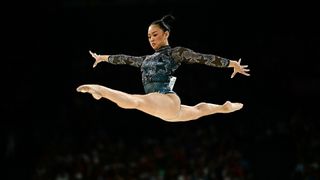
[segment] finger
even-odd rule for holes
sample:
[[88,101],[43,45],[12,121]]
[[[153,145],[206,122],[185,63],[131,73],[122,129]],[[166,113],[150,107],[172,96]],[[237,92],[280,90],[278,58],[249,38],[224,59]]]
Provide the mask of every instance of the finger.
[[97,54],[90,51],[89,51],[92,56],[92,57],[96,59],[98,56]]
[[241,57],[238,61],[239,65],[241,62]]
[[236,74],[238,72],[234,71],[231,76],[232,79]]
[[249,69],[243,69],[244,72],[249,72],[251,70]]
[[241,73],[246,76],[250,76],[251,75],[245,72]]
[[91,55],[93,58],[97,58],[96,57],[95,53],[91,53]]
[[249,66],[247,65],[242,65],[241,67],[243,68],[247,68]]
[[94,64],[93,63],[93,68],[95,68],[98,63],[96,60]]

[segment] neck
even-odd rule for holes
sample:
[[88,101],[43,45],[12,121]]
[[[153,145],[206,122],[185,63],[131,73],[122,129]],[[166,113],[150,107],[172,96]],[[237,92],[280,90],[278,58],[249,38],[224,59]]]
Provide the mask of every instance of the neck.
[[159,51],[168,47],[171,47],[167,44],[165,45],[163,45],[159,48],[154,51]]

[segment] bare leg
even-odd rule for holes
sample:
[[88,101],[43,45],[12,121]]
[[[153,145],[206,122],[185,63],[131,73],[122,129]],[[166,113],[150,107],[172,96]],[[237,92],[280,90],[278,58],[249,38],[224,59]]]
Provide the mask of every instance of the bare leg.
[[102,86],[100,85],[91,84],[79,86],[77,89],[78,92],[86,93],[90,93],[94,98],[98,100],[102,98],[102,97],[110,100],[115,103],[120,107],[126,109],[136,109],[159,118],[166,121],[171,122],[179,122],[199,119],[201,117],[217,113],[230,113],[239,110],[243,107],[243,103],[232,103],[228,101],[221,105],[206,103],[200,103],[194,106],[181,105],[179,97],[175,94],[168,94],[152,93],[144,95],[140,95],[130,94],[119,91]]
[[98,100],[102,98],[106,98],[115,103],[120,107],[126,109],[137,109],[146,113],[162,119],[171,119],[174,117],[176,117],[180,109],[180,101],[179,97],[175,94],[168,94],[152,93],[144,95],[140,95],[130,94],[119,91],[105,87],[100,85],[92,84],[78,86],[77,91],[79,92],[86,93],[90,93],[94,98]]
[[201,117],[217,113],[230,113],[239,110],[243,107],[243,104],[241,103],[231,103],[230,101],[226,101],[224,104],[220,105],[208,103],[200,103],[194,106],[191,106],[181,105],[181,109],[178,116],[176,118],[168,120],[167,121],[173,122],[177,122],[193,120],[199,119]]

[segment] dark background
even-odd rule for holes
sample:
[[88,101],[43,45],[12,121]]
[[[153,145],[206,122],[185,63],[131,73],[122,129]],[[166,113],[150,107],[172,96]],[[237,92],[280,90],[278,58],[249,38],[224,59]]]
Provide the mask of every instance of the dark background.
[[[251,164],[250,172],[255,179],[294,179],[296,164],[301,163],[308,167],[313,163],[319,163],[319,120],[318,116],[319,82],[319,34],[317,12],[312,4],[289,4],[283,5],[267,2],[254,3],[249,6],[240,3],[224,2],[152,1],[83,1],[48,2],[39,5],[29,4],[16,7],[14,3],[4,7],[10,9],[4,16],[3,36],[4,51],[2,62],[2,101],[3,117],[1,121],[2,145],[2,160],[8,179],[36,179],[38,167],[53,163],[44,158],[66,152],[81,153],[90,141],[89,137],[110,137],[140,144],[146,138],[157,139],[175,137],[182,133],[189,135],[200,129],[214,128],[218,133],[208,134],[205,138],[210,142],[211,138],[228,145],[226,149],[238,149]],[[105,100],[96,101],[90,95],[77,93],[74,89],[81,84],[95,83],[131,93],[143,93],[139,69],[128,66],[117,66],[101,63],[93,70],[93,59],[87,51],[91,50],[99,54],[117,54],[142,55],[154,53],[147,42],[147,28],[150,22],[170,12],[176,19],[170,39],[170,46],[184,46],[199,52],[210,53],[231,59],[242,59],[242,63],[249,65],[251,77],[238,75],[230,80],[231,69],[217,69],[201,65],[183,65],[175,72],[178,78],[174,90],[180,95],[182,103],[190,105],[203,101],[221,104],[227,100],[243,102],[245,107],[240,111],[230,114],[218,114],[202,118],[196,121],[181,123],[169,123],[135,110],[124,110]],[[185,144],[201,140],[202,136],[184,140]],[[302,177],[314,177],[318,170],[311,173],[304,172]],[[125,147],[132,148],[130,142]],[[106,146],[115,146],[111,143]]]

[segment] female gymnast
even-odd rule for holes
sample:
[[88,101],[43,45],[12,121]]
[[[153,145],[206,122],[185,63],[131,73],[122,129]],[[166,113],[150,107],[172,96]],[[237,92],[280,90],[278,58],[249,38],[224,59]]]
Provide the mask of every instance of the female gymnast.
[[138,56],[131,56],[122,54],[114,55],[99,55],[90,51],[89,52],[95,60],[93,67],[102,62],[106,62],[114,64],[125,64],[140,68],[142,74],[142,78],[145,94],[130,94],[96,84],[85,84],[78,87],[76,91],[84,93],[89,93],[97,100],[105,98],[115,103],[120,107],[126,109],[136,109],[148,114],[169,122],[181,122],[199,119],[201,117],[217,113],[230,113],[239,110],[243,107],[242,103],[226,101],[222,105],[203,102],[197,104],[193,106],[182,105],[179,96],[173,90],[173,86],[175,81],[174,72],[182,63],[198,63],[214,67],[225,68],[233,68],[232,78],[238,73],[249,76],[249,70],[247,65],[240,65],[241,59],[237,61],[224,58],[215,55],[198,53],[184,47],[171,47],[168,41],[172,23],[175,18],[171,15],[166,15],[160,19],[152,22],[148,28],[148,39],[151,46],[155,51],[152,55]]

